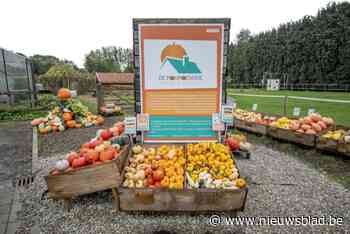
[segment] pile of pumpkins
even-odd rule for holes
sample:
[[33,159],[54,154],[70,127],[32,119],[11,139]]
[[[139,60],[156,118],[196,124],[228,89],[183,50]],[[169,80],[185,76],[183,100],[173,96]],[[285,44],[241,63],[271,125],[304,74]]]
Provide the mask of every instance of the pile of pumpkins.
[[245,121],[250,122],[254,122],[258,124],[264,125],[268,125],[272,122],[276,120],[276,117],[264,115],[261,113],[248,111],[240,109],[235,109],[234,113],[233,114],[234,118]]
[[167,145],[163,145],[157,148],[153,147],[146,148],[136,144],[132,149],[133,156],[129,160],[129,164],[125,169],[126,172],[123,184],[124,187],[133,188],[156,188],[183,189],[184,185],[184,166],[186,162],[185,157],[184,147],[176,145],[169,146]]
[[61,160],[57,161],[53,169],[50,174],[53,175],[57,175],[69,172],[74,170],[80,168],[90,165],[97,165],[116,159],[119,155],[124,146],[128,144],[129,140],[128,136],[123,134],[125,127],[123,122],[117,122],[111,128],[98,130],[95,137],[88,142],[81,145],[79,151],[73,151],[67,154],[65,158]]
[[186,178],[190,188],[204,188],[227,189],[240,189],[245,187],[246,183],[244,179],[240,178],[238,169],[236,166],[234,159],[231,155],[228,147],[219,143],[208,143],[189,144],[187,148]]
[[[61,88],[58,92],[57,96],[59,100],[59,105],[49,112],[49,114],[44,118],[38,118],[31,121],[31,125],[38,128],[39,133],[46,134],[52,132],[59,132],[63,131],[68,128],[74,128],[89,127],[94,125],[98,126],[104,124],[104,118],[101,116],[93,115],[90,111],[84,111],[89,109],[78,100],[72,99],[70,90],[65,88]],[[74,112],[68,105],[74,103],[72,104],[81,108],[80,112]]]
[[246,136],[240,133],[228,133],[224,141],[224,144],[229,147],[230,151],[233,152],[241,150],[242,151],[250,152],[252,149],[252,144],[248,142]]
[[104,114],[111,115],[109,114],[120,115],[122,114],[122,110],[120,106],[115,105],[117,104],[112,103],[108,103],[104,105],[100,108],[100,111]]
[[319,133],[325,130],[334,124],[334,120],[331,118],[327,117],[323,117],[319,114],[317,113],[313,113],[309,115],[309,116],[297,119],[296,120],[285,117],[280,118],[277,120],[271,123],[270,126],[280,128],[291,130],[300,133],[310,134],[314,135]]

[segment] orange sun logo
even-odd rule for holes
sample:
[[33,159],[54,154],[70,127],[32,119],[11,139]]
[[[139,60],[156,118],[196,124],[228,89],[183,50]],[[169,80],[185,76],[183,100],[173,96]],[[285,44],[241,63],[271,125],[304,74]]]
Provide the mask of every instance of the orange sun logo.
[[186,53],[185,49],[180,45],[174,43],[172,44],[167,46],[162,50],[160,58],[161,59],[161,63],[163,63],[164,59],[167,57],[177,58],[182,59]]

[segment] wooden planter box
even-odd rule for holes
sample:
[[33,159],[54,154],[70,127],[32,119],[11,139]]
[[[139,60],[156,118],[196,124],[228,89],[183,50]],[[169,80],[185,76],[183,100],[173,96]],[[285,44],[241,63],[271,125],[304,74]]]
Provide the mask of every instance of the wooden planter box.
[[45,179],[47,183],[48,191],[48,197],[56,199],[64,199],[69,202],[72,198],[78,196],[108,189],[116,188],[121,182],[121,174],[123,167],[125,161],[130,151],[130,143],[124,147],[117,158],[108,162],[96,165],[91,165],[84,167],[79,168],[69,172],[54,176],[50,175],[46,176]]
[[[332,139],[322,138],[322,135],[321,135],[317,137],[316,148],[322,151],[333,153],[338,153],[350,157],[350,143],[346,143],[342,141],[337,141]],[[339,125],[337,125],[333,130],[343,129],[347,131],[350,129],[350,127],[343,126]]]
[[265,135],[267,134],[267,130],[268,126],[266,125],[258,124],[254,122],[249,122],[244,120],[236,119],[234,121],[234,126],[239,129],[241,130],[245,130],[246,131],[255,133]]
[[158,188],[160,189],[140,188],[131,189],[130,188],[118,187],[120,210],[125,211],[243,211],[248,193],[248,188],[234,190],[220,189],[190,189],[186,188],[182,190],[177,190]]
[[274,127],[269,126],[269,127],[266,134],[276,139],[282,140],[294,143],[311,147],[315,147],[317,135],[307,134],[303,133],[299,133],[291,130]]
[[[222,189],[205,189],[207,188],[193,189],[187,188],[186,179],[185,180],[185,188],[181,190],[174,189],[160,188],[153,189],[151,188],[134,188],[118,187],[119,203],[119,209],[122,211],[161,211],[165,212],[170,211],[188,211],[192,212],[201,211],[243,211],[244,209],[248,191],[248,188],[234,190]],[[124,178],[125,171],[124,170],[122,178]]]

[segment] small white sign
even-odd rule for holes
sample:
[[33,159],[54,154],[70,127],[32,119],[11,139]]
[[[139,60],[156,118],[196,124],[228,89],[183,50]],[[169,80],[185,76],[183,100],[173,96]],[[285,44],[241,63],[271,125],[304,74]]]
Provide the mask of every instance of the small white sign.
[[125,133],[128,134],[136,134],[136,117],[125,117],[124,121],[125,127]]
[[229,125],[233,125],[233,106],[229,105],[222,105],[221,112],[222,121],[227,124]]
[[258,104],[253,104],[252,109],[252,111],[256,111],[258,106]]
[[149,131],[149,114],[137,114],[137,130],[140,131]]
[[77,97],[77,90],[70,90],[70,93],[72,97]]
[[310,115],[316,112],[317,111],[313,108],[309,108],[311,109],[308,109],[308,115]]
[[300,116],[301,108],[299,107],[294,107],[293,110],[293,116]]
[[236,109],[237,108],[237,104],[234,102],[232,106],[233,106],[233,109]]
[[225,129],[224,123],[222,122],[221,118],[220,113],[213,113],[212,116],[212,127],[213,131],[224,131]]

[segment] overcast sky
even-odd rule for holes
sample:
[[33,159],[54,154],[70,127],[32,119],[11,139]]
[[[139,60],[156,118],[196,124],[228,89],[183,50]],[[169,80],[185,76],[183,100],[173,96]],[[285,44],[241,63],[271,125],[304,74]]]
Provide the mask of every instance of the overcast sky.
[[253,1],[215,0],[208,1],[182,0],[171,1],[161,0],[142,0],[138,1],[132,0],[39,0],[28,1],[12,0],[0,0],[0,47],[23,53],[29,56],[35,54],[53,55],[57,57],[72,60],[79,66],[83,67],[84,56],[92,49],[113,45],[113,46],[132,47],[132,18],[148,18],[165,17],[170,18],[227,17],[231,18],[231,41],[242,28],[247,28],[256,33],[270,29],[282,23],[299,19],[305,15],[315,15],[318,9],[325,6],[330,1],[322,0],[257,0]]

